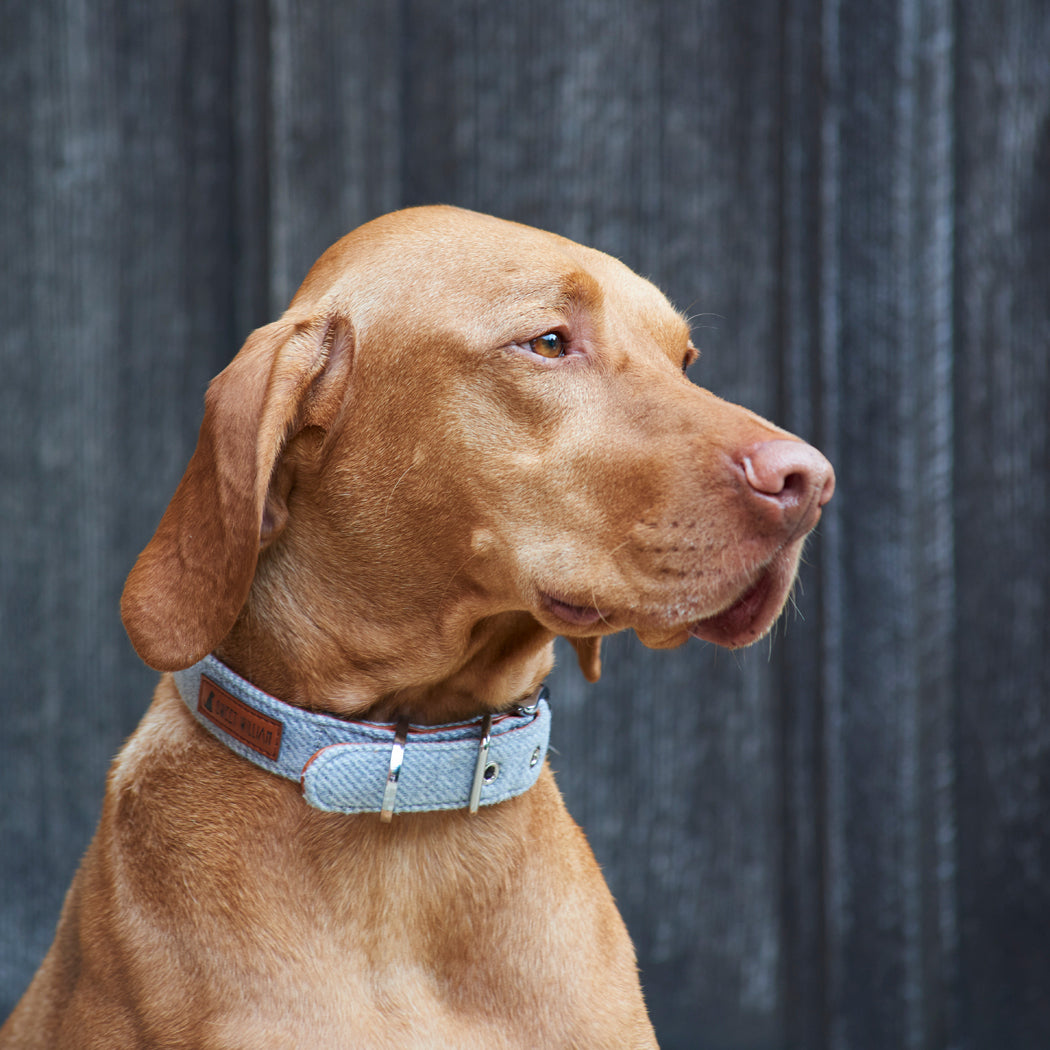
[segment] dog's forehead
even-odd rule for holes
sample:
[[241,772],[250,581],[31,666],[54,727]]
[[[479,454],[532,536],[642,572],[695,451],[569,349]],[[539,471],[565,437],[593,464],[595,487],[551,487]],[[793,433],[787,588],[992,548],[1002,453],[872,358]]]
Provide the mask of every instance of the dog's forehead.
[[394,314],[406,322],[411,318],[436,322],[443,315],[482,324],[527,322],[532,312],[607,309],[643,319],[643,323],[667,331],[675,341],[689,334],[685,322],[655,286],[609,255],[548,232],[482,214],[443,206],[408,209],[378,218],[347,235],[323,255],[302,285],[292,306],[327,300],[353,316],[355,326],[366,326]]

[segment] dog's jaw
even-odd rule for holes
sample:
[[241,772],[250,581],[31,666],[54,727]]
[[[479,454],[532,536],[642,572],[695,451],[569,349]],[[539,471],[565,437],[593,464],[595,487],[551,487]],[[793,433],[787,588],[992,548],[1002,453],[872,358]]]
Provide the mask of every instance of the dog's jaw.
[[[317,628],[317,609],[304,608],[286,593],[276,601],[264,567],[245,612],[217,651],[218,658],[264,691],[303,708],[341,715],[386,720],[405,718],[417,724],[442,724],[506,709],[531,694],[550,672],[554,659],[555,634],[524,610],[481,614],[466,602],[440,623],[419,619],[402,624],[370,624],[368,606],[346,610],[342,622],[352,618],[362,623],[358,649],[333,646],[328,632]],[[282,609],[281,619],[276,621],[268,611],[276,604]],[[290,629],[297,637],[293,645],[285,632]]]

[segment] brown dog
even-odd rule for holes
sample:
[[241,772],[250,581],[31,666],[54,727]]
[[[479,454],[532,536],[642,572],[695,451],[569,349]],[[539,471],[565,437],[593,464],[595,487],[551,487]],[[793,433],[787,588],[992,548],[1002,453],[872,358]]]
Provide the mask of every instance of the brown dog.
[[[280,320],[257,331],[209,389],[198,447],[157,531],[127,579],[122,616],[139,654],[159,671],[183,670],[211,652],[243,678],[295,708],[315,728],[377,722],[384,778],[371,815],[319,809],[315,771],[354,745],[316,745],[298,782],[269,770],[296,727],[216,679],[161,677],[151,709],[112,766],[99,829],[69,892],[53,947],[0,1036],[2,1048],[463,1048],[655,1046],[628,937],[596,864],[542,760],[545,738],[530,753],[531,773],[505,801],[476,799],[501,772],[486,750],[539,725],[534,692],[551,667],[554,636],[568,636],[590,681],[598,678],[600,637],[631,627],[649,647],[672,647],[694,635],[732,648],[756,641],[776,619],[792,584],[803,541],[833,491],[833,472],[821,454],[765,421],[698,388],[681,374],[694,356],[687,325],[655,288],[609,257],[548,233],[447,207],[389,214],[347,235],[320,258]],[[466,732],[479,761],[435,812],[404,812],[398,776]]]

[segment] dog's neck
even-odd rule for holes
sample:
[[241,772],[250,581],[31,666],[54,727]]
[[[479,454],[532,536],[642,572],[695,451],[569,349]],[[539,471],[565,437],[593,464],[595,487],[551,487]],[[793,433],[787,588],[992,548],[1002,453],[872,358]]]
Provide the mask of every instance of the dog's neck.
[[329,647],[327,636],[313,625],[300,624],[293,633],[294,643],[271,623],[287,629],[288,618],[270,620],[250,603],[227,638],[215,650],[220,660],[259,688],[303,708],[339,715],[394,721],[404,718],[418,724],[440,724],[507,709],[534,691],[552,668],[554,636],[526,612],[508,612],[439,630],[416,624],[385,630],[363,618],[357,637],[373,644],[352,649]]

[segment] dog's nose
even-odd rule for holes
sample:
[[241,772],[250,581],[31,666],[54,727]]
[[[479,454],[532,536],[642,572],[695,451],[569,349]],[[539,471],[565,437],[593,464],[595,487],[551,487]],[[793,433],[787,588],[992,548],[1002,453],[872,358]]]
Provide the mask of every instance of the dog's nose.
[[815,512],[832,498],[835,486],[835,476],[831,464],[818,450],[799,440],[778,439],[760,443],[750,448],[743,458],[744,473],[752,491],[779,509],[785,523],[794,524],[798,516],[811,508]]

